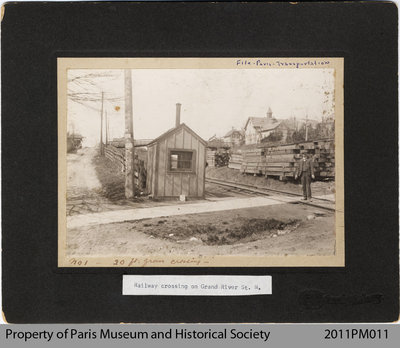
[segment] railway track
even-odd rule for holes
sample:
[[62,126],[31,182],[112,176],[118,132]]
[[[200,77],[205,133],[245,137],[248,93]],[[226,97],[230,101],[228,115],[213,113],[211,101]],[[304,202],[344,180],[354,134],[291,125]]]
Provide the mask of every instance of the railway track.
[[[300,203],[306,205],[323,209],[335,212],[335,202],[327,199],[319,198],[315,198],[311,201],[306,201],[300,200],[303,195],[285,191],[284,191],[246,184],[239,184],[235,182],[226,181],[216,179],[206,178],[206,182],[209,183],[219,185],[240,191],[246,191],[255,194],[269,196],[269,198],[276,200],[294,204]],[[297,197],[300,199],[295,201],[286,201],[278,198],[277,195],[283,197]],[[275,196],[271,196],[272,193]]]

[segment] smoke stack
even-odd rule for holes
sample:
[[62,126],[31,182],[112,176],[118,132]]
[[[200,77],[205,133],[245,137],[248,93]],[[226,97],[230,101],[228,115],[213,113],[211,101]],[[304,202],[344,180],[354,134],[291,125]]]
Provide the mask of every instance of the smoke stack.
[[176,126],[177,128],[180,124],[180,117],[181,109],[181,105],[180,103],[176,103]]

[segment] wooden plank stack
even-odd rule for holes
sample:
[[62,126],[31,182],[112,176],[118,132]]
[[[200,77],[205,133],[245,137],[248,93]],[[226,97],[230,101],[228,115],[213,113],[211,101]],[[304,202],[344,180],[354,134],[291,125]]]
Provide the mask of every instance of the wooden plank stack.
[[287,177],[293,177],[295,172],[296,167],[296,163],[300,158],[300,152],[301,152],[299,144],[282,144],[284,145],[270,146],[265,149],[265,168],[263,174],[267,176],[279,176],[280,178]]
[[230,156],[229,160],[228,167],[232,169],[241,169],[243,158],[243,156],[241,152],[234,152],[236,153],[231,153]]
[[260,148],[255,148],[253,149],[248,149],[243,151],[242,154],[243,158],[242,159],[242,164],[240,169],[242,173],[263,174],[263,171],[265,166],[265,162],[264,149]]
[[244,173],[277,177],[281,179],[288,177],[294,177],[299,161],[304,153],[308,155],[313,161],[315,175],[317,179],[331,178],[335,178],[335,151],[333,139],[324,139],[320,140],[289,144],[266,145],[262,144],[249,146],[249,145],[232,148],[230,155],[223,149],[207,149],[207,161],[209,167],[215,167],[228,166],[229,168],[239,170]]
[[335,157],[334,140],[330,139],[325,139],[321,140],[311,141],[306,142],[289,144],[269,145],[261,145],[257,148],[251,147],[237,148],[231,154],[228,167],[233,169],[237,169],[244,173],[277,177],[281,179],[288,177],[294,177],[299,162],[303,153],[307,154],[313,160],[315,175],[318,179],[330,178],[334,178],[335,174]]
[[315,157],[316,161],[315,162],[315,166],[316,176],[323,178],[331,178],[335,177],[335,152],[334,141],[321,140],[315,142]]
[[325,139],[323,140],[319,140],[299,143],[295,144],[281,145],[270,147],[265,149],[266,155],[266,169],[264,174],[267,176],[279,176],[280,178],[289,177],[293,177],[303,154],[307,154],[309,158],[311,158],[313,162],[315,176],[320,179],[327,178],[334,178],[335,174],[334,170],[335,162],[334,158],[335,154],[334,145],[334,141]]

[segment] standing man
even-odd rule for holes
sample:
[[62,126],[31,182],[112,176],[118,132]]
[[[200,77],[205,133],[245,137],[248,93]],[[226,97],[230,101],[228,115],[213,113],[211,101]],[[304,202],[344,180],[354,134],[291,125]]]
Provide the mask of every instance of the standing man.
[[303,200],[311,199],[312,198],[311,191],[311,178],[315,179],[314,172],[314,167],[312,161],[308,159],[306,154],[303,154],[296,172],[295,175],[295,181],[300,176],[303,190]]

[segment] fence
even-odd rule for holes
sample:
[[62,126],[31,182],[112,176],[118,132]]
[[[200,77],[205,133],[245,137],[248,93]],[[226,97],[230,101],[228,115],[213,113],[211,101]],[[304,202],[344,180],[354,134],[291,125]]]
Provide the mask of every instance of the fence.
[[[146,162],[147,156],[146,158],[147,151],[141,149],[140,151],[136,151],[135,156],[135,183],[139,188],[143,190],[146,185],[146,177],[147,173],[146,166]],[[106,145],[105,148],[105,156],[111,160],[117,167],[121,172],[125,172],[125,147],[116,147],[112,145]]]

